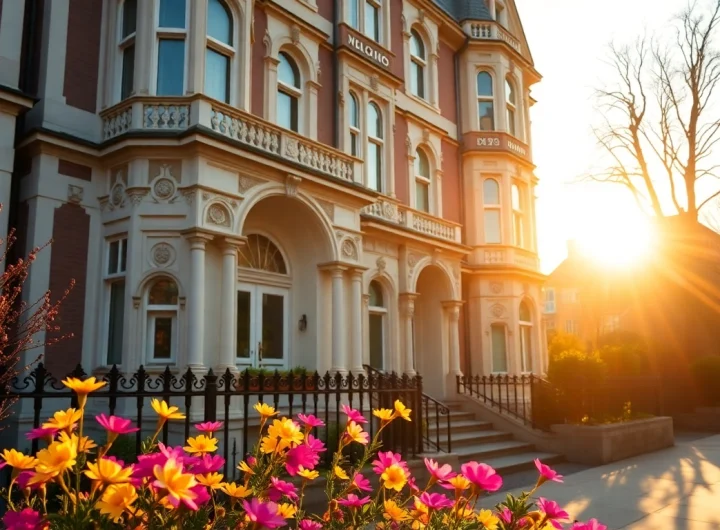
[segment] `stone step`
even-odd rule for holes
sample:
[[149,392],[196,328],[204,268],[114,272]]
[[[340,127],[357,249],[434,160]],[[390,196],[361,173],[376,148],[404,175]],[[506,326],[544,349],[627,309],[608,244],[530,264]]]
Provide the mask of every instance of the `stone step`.
[[517,454],[525,452],[530,452],[534,450],[534,445],[525,442],[514,440],[486,443],[476,443],[459,447],[453,447],[453,452],[459,455],[463,461],[476,460],[480,462],[484,462],[489,459]]
[[511,433],[493,430],[489,430],[473,432],[456,433],[453,429],[452,438],[452,443],[453,451],[462,447],[499,442],[514,441]]
[[[473,432],[492,430],[494,425],[490,422],[487,422],[475,420],[466,420],[454,421],[451,422],[451,431],[454,437],[456,433]],[[432,435],[438,430],[438,426],[433,423],[427,428]],[[446,424],[441,423],[439,427],[442,434],[446,431]]]
[[563,462],[565,459],[562,455],[532,451],[519,453],[510,455],[491,458],[481,461],[493,467],[501,476],[517,472],[536,468],[534,462],[536,458],[541,460],[544,464],[553,465]]
[[[475,420],[474,414],[470,412],[460,411],[450,411],[450,417],[451,423],[457,421],[462,421]],[[428,420],[429,425],[435,424],[437,418],[433,410],[431,409]],[[447,416],[439,415],[439,421],[441,425],[446,425],[447,420]],[[425,413],[422,419],[426,419]]]

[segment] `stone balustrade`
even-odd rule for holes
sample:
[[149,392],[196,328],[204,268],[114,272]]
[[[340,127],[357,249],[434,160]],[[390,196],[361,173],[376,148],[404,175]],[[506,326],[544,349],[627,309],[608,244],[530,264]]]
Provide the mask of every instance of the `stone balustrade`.
[[461,243],[461,236],[460,225],[425,213],[414,210],[404,205],[386,200],[380,200],[362,209],[364,215],[378,218],[425,235],[452,242]]
[[485,248],[482,252],[479,264],[485,266],[491,266],[515,267],[535,271],[539,269],[539,260],[536,253],[525,249],[509,246],[497,246],[499,247]]
[[521,48],[520,41],[514,37],[506,30],[501,26],[495,22],[488,21],[478,22],[469,21],[464,24],[464,29],[466,34],[475,39],[498,40],[503,41],[519,53],[521,53]]

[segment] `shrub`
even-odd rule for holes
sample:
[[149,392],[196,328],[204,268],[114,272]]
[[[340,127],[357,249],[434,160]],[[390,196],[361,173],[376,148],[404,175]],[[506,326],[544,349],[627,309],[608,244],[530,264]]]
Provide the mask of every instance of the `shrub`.
[[607,367],[605,363],[597,352],[587,353],[577,350],[567,350],[550,359],[548,370],[548,380],[554,385],[559,388],[575,387],[582,384],[599,383],[605,379],[607,372]]
[[598,342],[600,356],[607,365],[608,375],[626,376],[631,375],[639,375],[647,372],[649,368],[648,351],[647,345],[643,338],[633,332],[620,330],[601,336]]
[[572,350],[584,352],[585,348],[581,339],[577,336],[572,334],[556,331],[548,334],[548,355],[551,360],[555,357],[566,351]]
[[699,391],[707,405],[715,406],[720,404],[720,384],[717,383],[720,381],[720,356],[708,356],[694,360],[691,366],[694,379]]

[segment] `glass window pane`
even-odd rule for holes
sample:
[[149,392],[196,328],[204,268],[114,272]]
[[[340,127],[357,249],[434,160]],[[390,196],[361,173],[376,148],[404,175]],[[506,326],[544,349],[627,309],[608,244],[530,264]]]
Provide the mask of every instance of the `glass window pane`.
[[368,168],[368,187],[376,191],[381,191],[382,159],[382,149],[380,145],[371,142],[368,149],[368,160],[366,161]]
[[230,58],[207,47],[206,52],[205,79],[205,93],[210,97],[224,102],[229,103],[229,80]]
[[355,29],[359,29],[358,3],[358,0],[347,0],[347,8],[349,12],[349,25]]
[[173,321],[173,317],[156,317],[154,321],[153,354],[153,359],[170,359],[172,355]]
[[184,87],[185,41],[176,39],[161,39],[159,43],[157,86],[157,95],[183,95]]
[[480,72],[477,77],[477,90],[478,96],[482,96],[493,97],[493,87],[492,78],[489,73],[485,72]]
[[381,370],[384,368],[384,338],[383,334],[384,322],[384,314],[371,313],[369,316],[369,338],[370,360],[370,365],[374,368]]
[[358,135],[355,133],[351,133],[351,155],[354,156],[359,156],[358,151]]
[[287,270],[285,262],[281,252],[277,246],[265,236],[257,234],[251,234],[247,236],[247,244],[241,247],[238,266],[271,272],[281,274],[287,274]]
[[369,306],[374,307],[384,307],[384,304],[382,288],[377,281],[371,281],[369,288]]
[[267,359],[280,360],[284,358],[284,296],[271,294],[263,293],[262,322],[262,358]]
[[425,59],[425,52],[424,45],[422,39],[414,28],[411,32],[411,39],[410,44],[411,50],[411,54],[422,59]]
[[492,369],[493,372],[507,372],[506,336],[505,331],[505,327],[502,325],[491,325]]
[[186,26],[186,0],[160,0],[159,19],[159,27],[166,28],[173,28],[184,29]]
[[500,204],[499,191],[499,185],[497,181],[493,179],[486,179],[483,184],[483,202],[487,205],[491,205]]
[[379,9],[369,1],[365,1],[365,35],[377,42],[380,42],[379,19]]
[[350,124],[352,127],[359,128],[359,111],[358,104],[356,96],[352,93],[350,93],[350,97],[349,114]]
[[527,322],[531,322],[531,314],[528,306],[527,303],[523,302],[520,304],[519,311],[519,319],[522,321]]
[[368,135],[378,138],[382,138],[383,136],[381,116],[380,109],[373,103],[368,104]]
[[118,265],[120,241],[114,241],[110,243],[109,248],[108,274],[114,274],[118,272]]
[[134,66],[135,52],[134,45],[130,45],[123,48],[122,63],[121,96],[121,99],[125,99],[129,97],[133,91],[134,79]]
[[177,305],[178,292],[177,287],[174,281],[167,279],[161,279],[154,283],[149,293],[148,303],[151,305]]
[[120,247],[121,252],[120,263],[120,271],[125,273],[127,262],[127,255],[128,243],[127,239],[122,239]]
[[500,220],[500,211],[493,209],[491,210],[485,210],[484,214],[485,242],[489,244],[497,244],[501,243]]
[[251,293],[244,291],[238,291],[237,296],[237,336],[236,357],[247,359],[250,357],[251,339],[250,333],[251,319]]
[[519,188],[516,184],[513,184],[511,188],[512,202],[512,206],[514,210],[519,211],[522,209],[522,205],[521,200]]
[[429,212],[429,188],[427,184],[420,181],[416,181],[416,209],[427,212]]
[[512,104],[515,104],[515,95],[514,86],[507,80],[506,79],[505,87],[506,97],[506,101]]
[[494,106],[492,102],[480,101],[478,104],[478,109],[480,120],[480,130],[487,131],[491,131],[495,130],[494,121]]
[[520,330],[521,332],[521,354],[523,365],[523,372],[532,372],[531,337],[531,332],[532,328],[529,326],[521,326]]
[[295,63],[287,54],[282,52],[279,54],[278,75],[278,80],[285,85],[301,89],[299,72]]
[[424,151],[419,148],[416,152],[414,168],[415,168],[415,174],[426,178],[430,180],[430,167],[428,158]]
[[126,0],[123,5],[122,18],[122,37],[123,39],[136,32],[137,12],[137,0]]
[[231,15],[226,5],[220,0],[208,0],[207,34],[211,37],[227,45],[232,46],[233,42],[232,35],[232,22]]
[[424,74],[423,67],[412,60],[411,64],[410,87],[411,93],[419,97],[424,97]]
[[513,216],[513,224],[514,244],[517,246],[524,247],[524,237],[523,222],[522,215],[515,213]]
[[514,137],[516,134],[516,125],[515,112],[512,108],[508,108],[507,112],[508,130],[509,134],[513,135]]
[[297,132],[298,130],[298,99],[282,91],[278,91],[277,102],[278,107],[277,112],[277,121],[278,125]]
[[122,348],[123,332],[124,314],[125,280],[114,282],[110,285],[109,316],[108,329],[107,364],[109,365],[122,363]]

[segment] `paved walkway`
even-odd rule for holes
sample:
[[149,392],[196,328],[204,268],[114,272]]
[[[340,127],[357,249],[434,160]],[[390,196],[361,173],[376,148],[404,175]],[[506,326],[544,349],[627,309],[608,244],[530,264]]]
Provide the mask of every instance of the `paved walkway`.
[[[563,484],[545,484],[539,494],[561,503],[575,520],[583,521],[595,517],[612,530],[693,530],[720,529],[720,434],[693,440],[676,439],[676,447],[608,465],[584,470],[567,476]],[[489,506],[504,500],[504,493],[484,500],[483,504]]]

